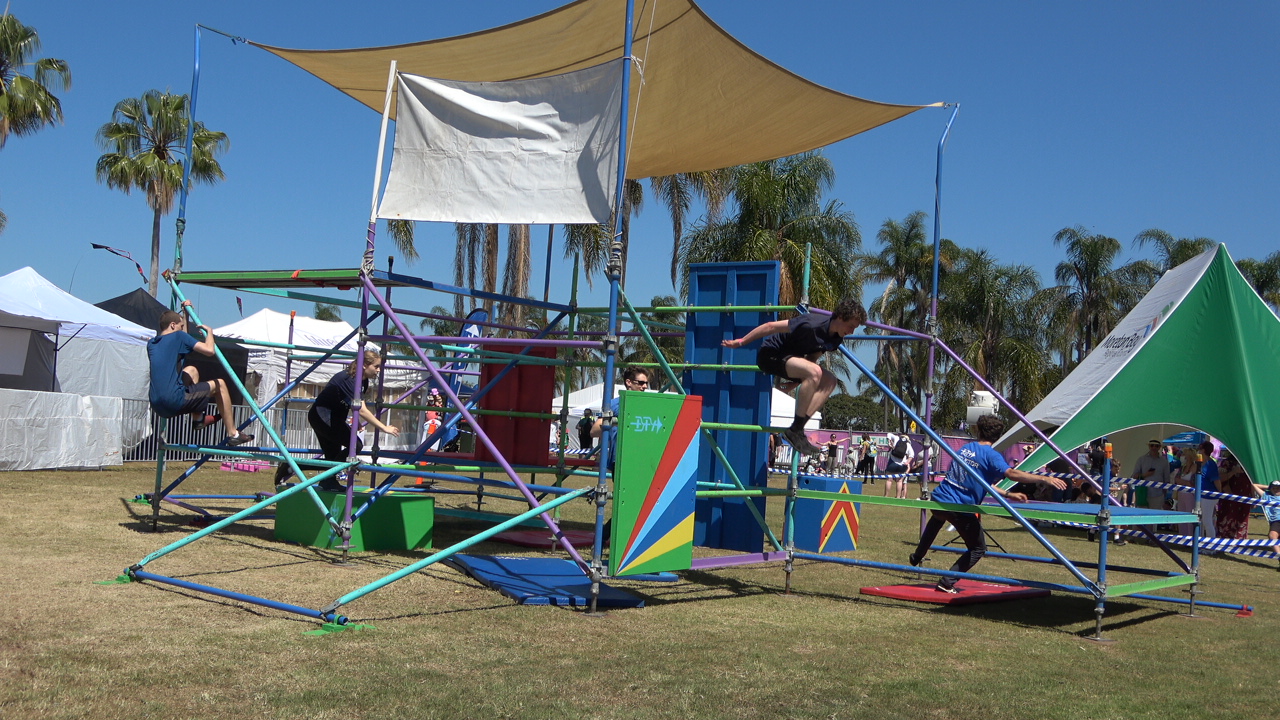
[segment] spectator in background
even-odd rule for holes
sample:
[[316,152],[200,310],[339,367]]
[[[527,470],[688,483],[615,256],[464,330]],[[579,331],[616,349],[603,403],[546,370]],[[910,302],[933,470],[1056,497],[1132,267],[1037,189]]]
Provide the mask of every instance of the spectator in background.
[[1199,479],[1202,494],[1200,503],[1201,513],[1201,536],[1207,538],[1216,537],[1215,528],[1215,513],[1218,502],[1216,498],[1206,498],[1202,493],[1217,491],[1220,472],[1217,462],[1213,458],[1214,446],[1211,440],[1205,440],[1199,447],[1202,463]]
[[[1269,539],[1273,541],[1280,541],[1280,479],[1271,482],[1265,491],[1265,499],[1278,502],[1267,504],[1262,505],[1263,512],[1269,524]],[[1272,547],[1276,554],[1280,560],[1280,544]]]
[[582,417],[575,426],[576,433],[578,437],[579,445],[580,449],[584,451],[591,451],[594,447],[594,440],[592,434],[592,429],[595,423],[595,418],[591,408],[586,408]]
[[859,445],[860,456],[855,472],[864,476],[864,480],[870,484],[874,485],[875,459],[876,453],[874,444],[870,439],[868,433],[863,433]]
[[887,437],[889,450],[885,470],[885,474],[891,477],[886,479],[884,496],[889,496],[891,492],[896,498],[905,499],[907,486],[907,477],[897,478],[892,476],[908,474],[912,466],[915,454],[909,437],[904,433],[900,435],[891,433]]
[[[1195,447],[1186,447],[1181,453],[1181,466],[1174,482],[1180,486],[1178,493],[1176,509],[1180,512],[1191,513],[1195,510],[1194,487],[1199,481],[1201,464],[1199,454]],[[1192,524],[1182,522],[1179,526],[1179,534],[1190,535],[1194,532]]]
[[1104,471],[1104,464],[1107,459],[1103,439],[1095,439],[1090,444],[1090,448],[1088,453],[1089,467],[1089,472],[1096,477],[1102,475]]
[[838,463],[839,449],[839,442],[835,433],[831,433],[828,442],[824,443],[826,453],[825,464],[826,471],[828,475],[835,475]]
[[[1169,460],[1165,457],[1164,449],[1159,440],[1147,440],[1147,454],[1140,457],[1133,464],[1133,477],[1137,480],[1149,480],[1165,483],[1169,482]],[[1159,510],[1164,510],[1164,488],[1148,487],[1147,492],[1147,507]]]
[[[1252,509],[1252,504],[1223,498],[1216,504],[1215,531],[1217,537],[1241,540],[1247,539],[1249,515]],[[1223,449],[1219,478],[1215,488],[1222,493],[1252,498],[1263,494],[1265,489],[1252,483],[1243,469],[1231,453]]]

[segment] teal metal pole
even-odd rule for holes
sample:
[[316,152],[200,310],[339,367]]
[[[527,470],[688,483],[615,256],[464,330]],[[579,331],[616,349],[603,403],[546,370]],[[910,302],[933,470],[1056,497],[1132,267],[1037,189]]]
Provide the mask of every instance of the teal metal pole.
[[540,506],[529,510],[410,565],[372,583],[341,597],[324,612],[331,612],[338,607],[349,603],[439,561],[454,555],[499,533],[516,526],[547,511],[593,491],[595,487],[586,487],[555,499]]
[[129,569],[138,569],[155,560],[193,542],[276,503],[285,498],[311,488],[316,483],[335,475],[347,466],[340,465],[321,472],[304,482],[268,498],[199,531],[150,554]]
[[[267,420],[262,410],[240,380],[220,350],[215,343],[214,349],[216,357],[226,372],[229,380],[239,391],[263,429],[271,438],[279,450],[283,459],[298,478],[305,479],[306,477],[288,450],[287,446],[276,430]],[[168,282],[180,306],[186,301],[173,275],[167,275]],[[313,491],[309,491],[311,498],[331,524],[335,522],[326,506]],[[197,326],[202,324],[194,308],[187,308],[193,321]],[[224,418],[222,422],[227,423],[229,419]],[[310,483],[305,485],[310,489]],[[229,421],[235,423],[234,418]]]

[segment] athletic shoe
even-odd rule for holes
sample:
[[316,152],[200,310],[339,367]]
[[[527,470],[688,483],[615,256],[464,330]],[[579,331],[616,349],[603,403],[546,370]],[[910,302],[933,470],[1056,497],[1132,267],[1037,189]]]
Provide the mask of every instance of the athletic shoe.
[[192,418],[191,425],[193,429],[197,429],[210,426],[220,421],[221,417],[218,413],[213,415],[205,415],[200,418]]
[[914,567],[918,567],[922,561],[922,558],[918,557],[914,554],[909,555],[908,560],[909,564]]
[[255,436],[243,433],[240,434],[234,437],[227,437],[225,440],[225,444],[229,446],[237,446],[246,444],[252,442]]
[[816,455],[820,453],[820,449],[807,440],[802,430],[789,428],[782,433],[782,437],[786,440],[799,452],[803,455]]
[[940,592],[954,595],[960,592],[954,587],[945,585],[945,584],[941,582],[936,585],[935,589]]
[[293,475],[292,469],[290,467],[287,463],[279,463],[275,472],[274,484],[278,487],[284,485]]

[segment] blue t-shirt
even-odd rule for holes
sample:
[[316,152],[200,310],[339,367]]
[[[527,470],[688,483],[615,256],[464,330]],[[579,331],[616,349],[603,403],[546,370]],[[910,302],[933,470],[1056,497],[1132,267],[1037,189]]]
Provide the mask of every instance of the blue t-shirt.
[[1220,478],[1217,462],[1211,458],[1206,458],[1203,464],[1199,478],[1201,491],[1217,491],[1217,488],[1213,484]]
[[155,337],[148,342],[147,349],[150,367],[150,384],[149,401],[159,413],[171,417],[179,412],[185,401],[186,393],[181,377],[181,372],[185,358],[197,345],[197,341],[186,332],[173,332]]
[[[1268,523],[1280,522],[1280,505],[1274,504],[1266,504],[1261,507]],[[1264,497],[1269,500],[1280,500],[1280,496],[1268,494]]]
[[[959,463],[952,463],[944,480],[931,495],[932,499],[939,502],[962,504],[980,504],[986,493],[986,489]],[[1001,454],[996,451],[988,444],[984,444],[974,441],[963,446],[956,452],[964,463],[977,470],[987,483],[993,485],[1004,478],[1009,466]]]

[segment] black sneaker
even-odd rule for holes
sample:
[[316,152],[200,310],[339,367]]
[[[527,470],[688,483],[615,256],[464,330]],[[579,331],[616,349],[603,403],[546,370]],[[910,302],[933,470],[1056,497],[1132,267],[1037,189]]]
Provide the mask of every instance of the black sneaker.
[[958,591],[955,587],[946,585],[945,583],[940,582],[934,587],[937,591],[953,595],[958,594]]
[[206,415],[196,418],[192,418],[191,425],[193,429],[198,429],[210,426],[222,420],[220,414],[215,414],[213,415]]
[[225,440],[225,444],[229,446],[237,446],[246,444],[251,442],[254,440],[254,436],[249,434],[241,433],[234,437],[227,437]]
[[284,485],[293,475],[293,471],[287,463],[279,463],[275,472],[274,484],[278,487]]
[[914,567],[918,567],[923,559],[914,554],[909,555],[908,560],[909,564]]
[[807,440],[802,430],[789,428],[782,433],[782,437],[790,443],[794,449],[804,455],[810,456],[820,454],[820,449]]

